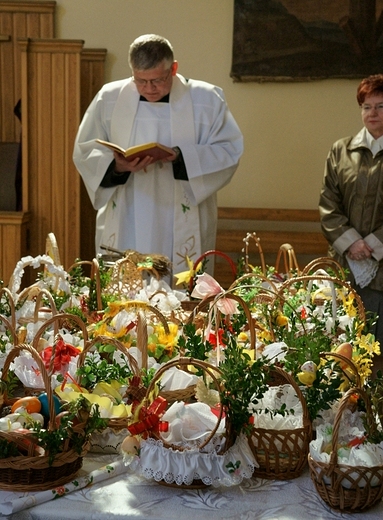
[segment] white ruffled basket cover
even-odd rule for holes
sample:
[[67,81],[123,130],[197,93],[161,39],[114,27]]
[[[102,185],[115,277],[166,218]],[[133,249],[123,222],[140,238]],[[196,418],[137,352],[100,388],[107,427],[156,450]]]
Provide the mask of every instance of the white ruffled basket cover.
[[196,480],[200,480],[206,485],[211,485],[215,487],[239,485],[243,479],[251,478],[257,464],[249,447],[246,435],[240,435],[232,446],[224,454],[219,454],[214,450],[204,453],[197,448],[180,451],[170,448],[164,447],[163,442],[151,438],[141,441],[140,456],[130,457],[125,456],[125,463],[129,465],[132,470],[148,479],[153,479],[158,482],[163,481],[167,484],[190,485]]

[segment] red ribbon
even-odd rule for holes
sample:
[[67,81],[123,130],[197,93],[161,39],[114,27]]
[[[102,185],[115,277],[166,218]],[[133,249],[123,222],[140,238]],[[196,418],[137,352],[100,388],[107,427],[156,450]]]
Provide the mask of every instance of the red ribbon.
[[166,409],[167,405],[167,401],[163,397],[159,396],[151,403],[150,407],[142,407],[139,413],[139,421],[135,423],[128,426],[129,432],[133,435],[138,435],[144,433],[142,432],[158,429],[162,431],[168,431],[164,429],[166,422],[162,422],[160,429],[159,427],[160,419]]
[[73,346],[64,342],[62,338],[57,341],[55,345],[55,349],[51,346],[44,349],[40,354],[40,355],[44,362],[46,368],[49,369],[50,364],[54,349],[54,370],[59,371],[70,362],[71,358],[80,355],[80,350]]

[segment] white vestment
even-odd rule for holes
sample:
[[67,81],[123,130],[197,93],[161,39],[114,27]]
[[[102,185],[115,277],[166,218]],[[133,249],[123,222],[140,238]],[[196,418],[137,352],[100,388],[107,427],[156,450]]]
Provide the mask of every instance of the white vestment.
[[[131,249],[147,254],[163,254],[172,260],[174,274],[187,269],[185,262],[186,255],[194,261],[203,253],[215,247],[217,216],[216,192],[231,180],[243,151],[242,135],[226,104],[222,90],[205,82],[193,80],[187,81],[178,74],[173,80],[169,103],[152,103],[141,101],[132,78],[106,84],[95,97],[84,116],[77,135],[73,157],[75,164],[83,179],[93,205],[97,210],[96,250],[100,253],[100,244],[123,250]],[[158,142],[170,147],[178,146],[182,152],[189,181],[175,180],[171,163],[154,163],[148,167],[146,172],[131,173],[125,184],[108,188],[99,187],[114,155],[110,150],[94,142],[96,138],[113,142],[125,148],[148,142]]]

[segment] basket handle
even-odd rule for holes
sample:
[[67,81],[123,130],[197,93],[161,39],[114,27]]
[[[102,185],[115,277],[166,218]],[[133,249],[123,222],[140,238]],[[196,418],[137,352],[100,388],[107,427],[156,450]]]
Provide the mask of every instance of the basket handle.
[[199,312],[204,312],[206,308],[210,307],[207,313],[211,313],[214,306],[221,298],[228,298],[234,300],[241,305],[245,313],[249,327],[250,335],[250,349],[254,350],[256,342],[256,328],[261,328],[256,322],[252,316],[250,311],[248,307],[244,301],[241,297],[228,291],[216,295],[204,298],[195,308],[189,315],[187,322],[188,324],[192,322]]
[[[146,395],[143,402],[144,406],[148,406],[150,403],[150,398],[155,388],[156,384],[164,373],[170,368],[175,367],[192,365],[205,371],[212,379],[218,391],[220,392],[222,388],[219,378],[221,372],[219,368],[215,366],[198,359],[189,357],[181,357],[181,358],[170,360],[157,370],[147,389]],[[223,408],[221,405],[217,419],[217,423],[205,440],[199,445],[199,449],[201,449],[207,445],[214,436],[218,429],[223,415]],[[161,440],[166,448],[171,448],[174,446],[167,443],[161,438]],[[176,449],[180,451],[184,451],[184,448],[177,446]]]
[[32,346],[24,343],[15,345],[9,353],[5,361],[1,377],[2,381],[6,382],[10,365],[14,360],[23,350],[29,352],[36,363],[41,374],[44,384],[44,388],[46,392],[48,400],[49,418],[48,429],[52,431],[52,430],[56,429],[55,419],[56,415],[50,378],[43,361],[36,349]]
[[330,457],[330,468],[328,476],[332,474],[337,463],[337,449],[340,426],[343,413],[349,404],[349,398],[357,394],[362,398],[365,404],[366,408],[366,415],[367,419],[372,427],[376,426],[373,420],[373,416],[371,404],[367,392],[361,388],[355,387],[348,390],[344,395],[341,400],[334,422],[333,432],[332,439],[332,451]]
[[336,277],[341,279],[345,281],[346,279],[346,275],[344,270],[340,264],[334,259],[330,257],[320,257],[313,260],[306,265],[302,270],[301,275],[309,275],[313,272],[320,268],[332,268],[336,275]]
[[[37,352],[38,348],[38,344],[41,337],[47,328],[52,324],[54,325],[54,337],[58,334],[59,325],[66,321],[70,321],[77,325],[80,329],[83,335],[84,343],[85,345],[88,338],[88,335],[86,327],[83,321],[78,316],[71,314],[59,313],[49,319],[39,328],[34,337],[32,342],[32,346]],[[48,371],[50,375],[53,371],[55,351],[55,342],[53,345],[53,350]]]
[[132,371],[135,375],[139,375],[139,369],[138,364],[136,360],[129,352],[129,351],[121,342],[114,338],[106,336],[100,336],[95,337],[91,340],[86,342],[84,348],[78,357],[77,366],[79,368],[83,366],[87,355],[91,351],[95,344],[101,342],[104,344],[109,344],[115,346],[128,360],[128,362]]
[[101,288],[100,273],[99,263],[96,257],[91,261],[81,261],[75,262],[68,270],[68,274],[75,268],[79,266],[86,265],[90,265],[91,267],[90,279],[95,280],[96,284],[96,292],[97,306],[97,310],[102,310]]
[[293,246],[289,243],[285,243],[280,246],[277,256],[276,260],[275,269],[278,274],[279,270],[279,267],[281,259],[283,256],[284,267],[284,271],[290,279],[293,275],[294,268],[300,274],[300,269],[298,264]]
[[284,290],[289,289],[289,285],[302,282],[306,286],[309,282],[313,283],[315,281],[327,281],[335,285],[340,285],[348,290],[352,293],[357,305],[357,312],[361,323],[363,324],[366,322],[366,318],[364,306],[361,298],[357,292],[353,288],[348,281],[329,276],[319,275],[301,275],[303,276],[294,277],[286,280],[281,286],[279,290],[280,294],[283,295]]
[[251,239],[253,239],[255,243],[259,253],[261,264],[262,273],[266,276],[267,271],[266,266],[265,260],[263,252],[261,245],[261,241],[255,232],[247,233],[247,234],[243,240],[245,247],[241,250],[244,254],[244,266],[246,273],[250,273],[252,270],[249,263],[249,244]]
[[3,293],[8,298],[8,302],[10,307],[10,321],[11,327],[14,332],[15,335],[16,331],[16,321],[15,306],[15,302],[11,291],[6,287],[2,287],[0,291],[0,300]]
[[10,332],[12,341],[14,345],[17,345],[18,341],[18,337],[12,324],[6,317],[0,314],[0,322],[2,322],[5,326],[6,329]]
[[[208,256],[219,256],[225,259],[229,265],[231,269],[233,275],[234,281],[237,275],[237,270],[236,265],[230,256],[223,252],[218,250],[208,250],[200,256],[195,261],[193,265],[193,272],[194,274],[200,262]],[[189,282],[189,290],[190,294],[193,290],[194,284],[194,276],[192,276]]]
[[[321,358],[327,359],[332,357],[347,364],[354,374],[356,379],[355,384],[356,387],[361,387],[361,378],[357,368],[353,361],[341,354],[334,352],[323,352],[319,354]],[[349,379],[345,371],[342,367],[340,367],[342,371],[348,379]]]

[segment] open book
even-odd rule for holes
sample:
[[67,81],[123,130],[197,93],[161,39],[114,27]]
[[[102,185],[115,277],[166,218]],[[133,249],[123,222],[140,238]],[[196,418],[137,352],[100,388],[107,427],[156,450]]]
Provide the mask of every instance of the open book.
[[154,161],[162,160],[169,157],[174,153],[172,149],[158,143],[148,143],[140,145],[134,146],[125,149],[115,144],[103,140],[97,139],[95,141],[123,155],[130,160],[132,160],[138,157],[141,159],[147,156],[153,157]]

